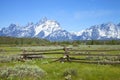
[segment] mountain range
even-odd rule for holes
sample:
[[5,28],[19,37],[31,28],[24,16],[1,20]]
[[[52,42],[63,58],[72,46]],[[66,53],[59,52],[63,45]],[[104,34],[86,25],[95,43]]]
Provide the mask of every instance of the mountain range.
[[62,29],[62,28],[58,22],[54,20],[49,20],[46,18],[41,19],[39,22],[35,23],[37,24],[32,23],[28,23],[26,26],[22,26],[14,24],[11,24],[7,27],[0,29],[0,36],[4,36],[19,37],[32,37],[30,38],[35,37],[40,38],[47,39],[51,41],[60,41],[77,40],[107,40],[116,39],[120,39],[120,22],[119,24],[107,23],[102,24],[98,25],[91,26],[90,28],[77,32],[70,32],[66,30]]

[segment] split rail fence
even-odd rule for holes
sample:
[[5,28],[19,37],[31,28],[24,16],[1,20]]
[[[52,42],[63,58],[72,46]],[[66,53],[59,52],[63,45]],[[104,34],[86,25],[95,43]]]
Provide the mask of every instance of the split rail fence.
[[[47,50],[30,50],[32,51],[27,50],[23,50],[23,53],[19,55],[23,58],[21,59],[26,59],[24,60],[29,59],[52,59],[51,62],[57,62],[55,61],[66,62],[73,62],[82,63],[97,64],[120,64],[120,50],[77,50],[70,48],[68,48],[64,47],[63,49]],[[107,54],[112,51],[113,52],[115,51],[119,53],[117,53]],[[55,55],[60,55],[59,57],[55,57],[54,56]],[[54,57],[51,57],[48,56],[52,56]]]

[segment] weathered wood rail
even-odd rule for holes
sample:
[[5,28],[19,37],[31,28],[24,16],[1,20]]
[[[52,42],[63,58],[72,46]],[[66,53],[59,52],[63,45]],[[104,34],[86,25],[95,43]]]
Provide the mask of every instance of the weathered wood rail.
[[77,56],[120,56],[120,54],[83,54],[79,53],[77,54],[70,54],[68,55]]
[[115,49],[113,50],[69,50],[71,51],[75,51],[88,52],[103,52],[116,51],[120,51],[119,49]]

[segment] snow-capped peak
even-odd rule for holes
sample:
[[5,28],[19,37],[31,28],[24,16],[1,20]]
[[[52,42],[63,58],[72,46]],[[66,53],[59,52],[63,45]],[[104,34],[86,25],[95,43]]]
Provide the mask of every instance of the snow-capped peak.
[[43,38],[47,36],[53,32],[61,29],[60,25],[57,21],[49,20],[45,20],[47,21],[43,21],[45,22],[41,24],[35,26],[35,36],[39,36],[39,34],[42,30],[44,35],[45,36],[40,36]]
[[102,24],[93,26],[87,29],[83,32],[81,36],[83,40],[83,36],[84,38],[84,40],[89,38],[90,39],[106,39],[115,38],[119,38],[120,37],[119,35],[120,33],[119,32],[120,28],[119,30],[116,25],[112,23],[105,23],[107,24]]

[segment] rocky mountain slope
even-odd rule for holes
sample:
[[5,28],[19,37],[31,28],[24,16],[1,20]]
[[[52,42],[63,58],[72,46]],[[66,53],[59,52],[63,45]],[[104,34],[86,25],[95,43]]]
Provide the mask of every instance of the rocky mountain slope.
[[47,39],[51,41],[56,41],[73,40],[98,40],[115,39],[120,39],[120,24],[116,24],[118,25],[112,23],[108,23],[92,26],[89,28],[85,30],[79,31],[81,32],[76,32],[72,33],[66,30],[63,30],[58,22],[54,20],[47,20],[47,18],[45,18],[41,19],[39,22],[35,23],[37,24],[29,23],[25,26],[21,26],[14,24],[10,24],[10,26],[5,28],[0,29],[0,36],[4,36],[21,37],[35,37]]

